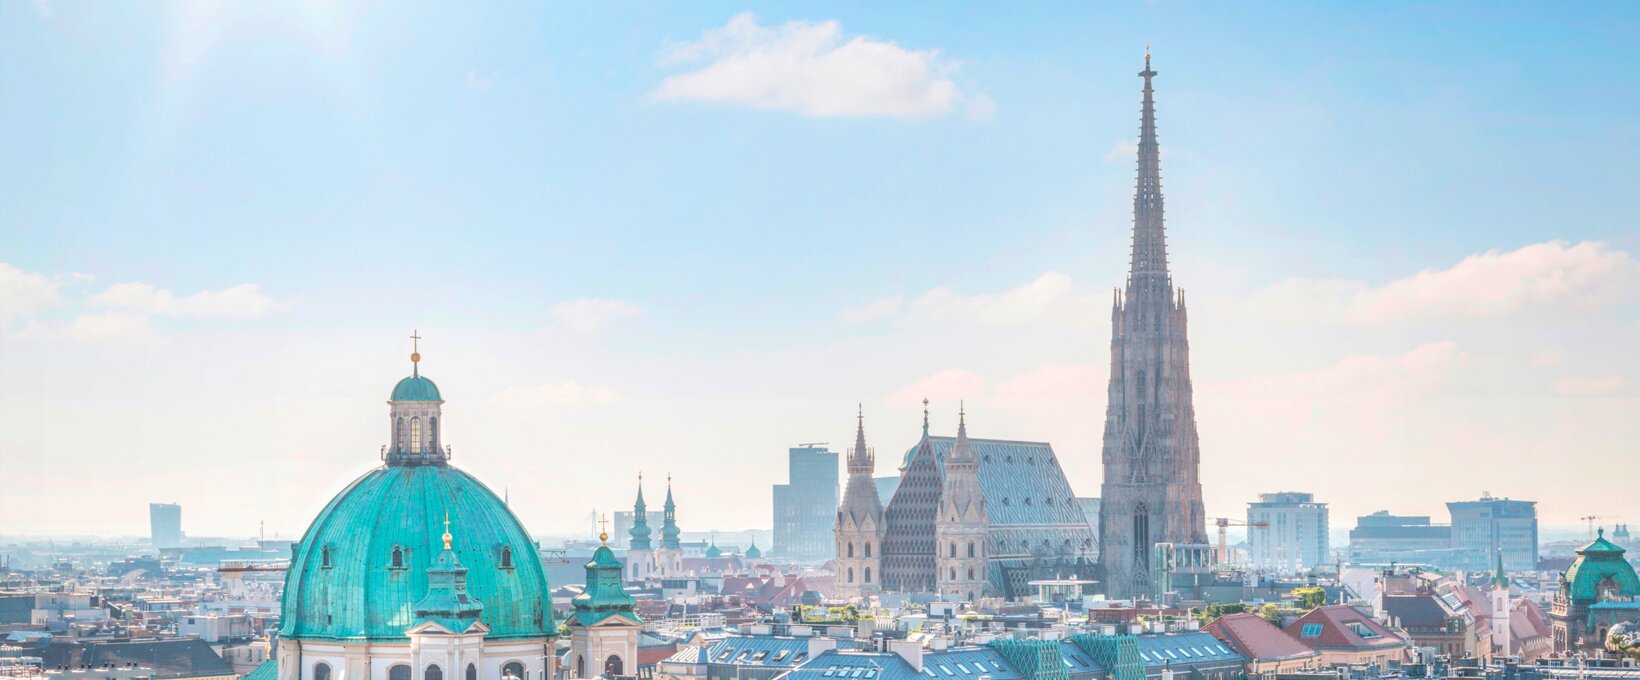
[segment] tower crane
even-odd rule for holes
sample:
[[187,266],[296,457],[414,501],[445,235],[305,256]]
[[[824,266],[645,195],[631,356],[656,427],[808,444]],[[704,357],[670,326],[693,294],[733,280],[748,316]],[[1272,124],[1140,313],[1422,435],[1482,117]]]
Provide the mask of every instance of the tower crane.
[[1620,519],[1622,516],[1604,515],[1606,516],[1594,515],[1580,517],[1579,519],[1587,522],[1589,527],[1589,540],[1593,540],[1595,536],[1595,521],[1605,519]]
[[1226,541],[1226,529],[1231,526],[1257,528],[1267,528],[1271,525],[1266,522],[1247,522],[1230,518],[1221,518],[1213,518],[1218,530],[1218,541],[1217,550],[1219,563],[1224,564],[1229,563]]

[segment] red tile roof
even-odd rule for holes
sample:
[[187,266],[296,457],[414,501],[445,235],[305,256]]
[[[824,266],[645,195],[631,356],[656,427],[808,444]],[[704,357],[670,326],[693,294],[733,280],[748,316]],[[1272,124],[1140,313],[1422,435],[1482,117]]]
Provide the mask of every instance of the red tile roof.
[[[1366,615],[1347,605],[1330,605],[1316,608],[1285,627],[1286,635],[1314,649],[1340,649],[1345,650],[1405,647],[1406,641]],[[1312,630],[1315,634],[1308,636],[1303,635],[1306,626],[1319,626]],[[1356,630],[1358,626],[1369,635],[1364,636]]]
[[1255,661],[1279,660],[1319,656],[1318,652],[1286,634],[1278,627],[1251,613],[1222,615],[1202,629],[1230,646],[1243,655]]

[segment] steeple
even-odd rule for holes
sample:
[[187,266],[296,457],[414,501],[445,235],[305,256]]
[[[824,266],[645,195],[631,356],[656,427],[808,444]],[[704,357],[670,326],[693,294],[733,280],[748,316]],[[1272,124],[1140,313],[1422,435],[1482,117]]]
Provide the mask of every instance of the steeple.
[[1496,557],[1493,577],[1491,581],[1494,587],[1507,589],[1509,584],[1508,578],[1504,569],[1503,560],[1503,552],[1500,544],[1494,548]]
[[947,460],[947,471],[952,464],[965,465],[977,465],[979,461],[970,444],[965,425],[965,406],[959,402],[959,429],[954,443]]
[[875,471],[874,452],[867,447],[863,426],[863,404],[858,407],[857,418],[857,432],[855,445],[849,452],[847,462],[849,474],[863,473],[869,475]]
[[647,511],[642,488],[642,474],[640,473],[638,479],[638,488],[636,500],[633,507],[633,524],[629,531],[630,539],[628,549],[632,551],[646,551],[652,549],[650,539],[651,531],[647,523]]
[[1157,140],[1152,80],[1158,73],[1151,68],[1149,49],[1147,44],[1144,70],[1137,74],[1144,79],[1140,135],[1138,145],[1138,164],[1129,284],[1130,295],[1136,291],[1164,291],[1170,286],[1164,225],[1164,210],[1159,161],[1159,144]]
[[663,524],[661,529],[662,547],[668,550],[681,550],[679,540],[680,530],[676,523],[676,506],[673,498],[670,475],[668,475],[667,495],[663,507]]

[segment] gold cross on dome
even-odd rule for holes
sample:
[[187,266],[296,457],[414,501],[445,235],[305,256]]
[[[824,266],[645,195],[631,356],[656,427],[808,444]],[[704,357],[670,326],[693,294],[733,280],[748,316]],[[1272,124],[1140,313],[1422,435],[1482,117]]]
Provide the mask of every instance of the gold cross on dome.
[[599,536],[601,545],[607,545],[608,534],[607,529],[608,519],[607,514],[601,516],[599,520],[600,528],[600,532]]

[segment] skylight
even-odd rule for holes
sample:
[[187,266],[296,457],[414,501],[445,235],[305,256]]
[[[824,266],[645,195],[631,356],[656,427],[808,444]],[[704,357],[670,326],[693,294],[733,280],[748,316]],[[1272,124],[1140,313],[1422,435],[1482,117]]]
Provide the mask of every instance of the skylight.
[[1308,623],[1302,627],[1300,635],[1301,638],[1314,638],[1319,637],[1322,631],[1322,624],[1316,623]]

